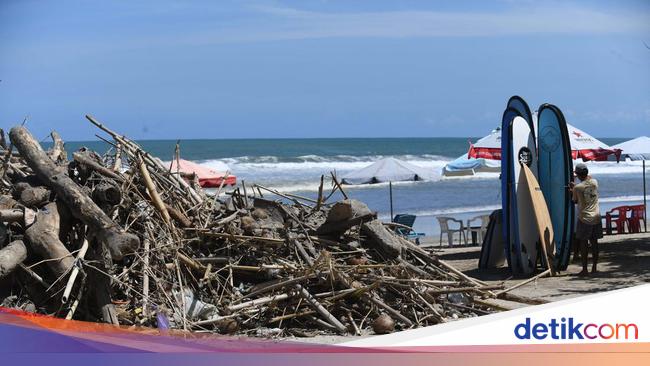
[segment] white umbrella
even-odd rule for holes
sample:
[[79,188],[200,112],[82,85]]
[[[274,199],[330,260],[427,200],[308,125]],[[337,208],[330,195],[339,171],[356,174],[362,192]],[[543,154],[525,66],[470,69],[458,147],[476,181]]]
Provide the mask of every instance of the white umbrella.
[[421,167],[392,157],[388,157],[371,164],[355,172],[351,172],[342,178],[342,184],[369,184],[386,182],[405,181],[413,181],[432,180],[434,177],[433,171],[429,171]]
[[474,158],[479,159],[501,160],[501,132],[500,128],[496,128],[488,135],[478,140],[476,143],[472,144],[470,142],[470,148],[467,155],[468,159]]
[[646,136],[642,136],[637,138],[617,144],[611,147],[622,150],[622,155],[632,160],[650,160],[650,138]]
[[606,144],[574,126],[567,123],[567,127],[572,151],[572,158],[575,160],[581,158],[585,161],[589,161],[593,160],[600,161],[607,160],[607,156],[614,154],[618,156],[620,154],[620,150],[611,148]]
[[390,194],[391,220],[393,216],[392,187],[392,182],[403,181],[422,181],[434,179],[434,172],[421,167],[392,157],[387,157],[357,171],[349,173],[342,178],[342,184],[348,184],[352,185],[363,184],[372,184],[385,182],[389,182]]
[[646,178],[646,166],[645,161],[650,159],[650,137],[643,136],[615,145],[611,148],[614,148],[622,150],[622,156],[631,160],[641,160],[643,165],[643,184],[644,206],[645,207],[644,214],[644,229],[647,233],[647,201]]

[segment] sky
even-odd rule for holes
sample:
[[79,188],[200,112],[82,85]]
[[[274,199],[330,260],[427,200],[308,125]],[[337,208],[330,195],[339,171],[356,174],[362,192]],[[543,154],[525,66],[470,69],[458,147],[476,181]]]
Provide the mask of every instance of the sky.
[[83,117],[89,113],[115,130],[137,139],[325,137],[481,137],[500,124],[501,114],[510,95],[522,95],[534,110],[544,102],[560,106],[569,122],[598,137],[634,137],[650,133],[650,1],[345,1],[187,1],[165,0],[97,1],[63,0],[56,1],[0,0],[0,126],[6,129],[27,119],[26,124],[40,140],[54,128],[67,140],[91,140],[97,132]]

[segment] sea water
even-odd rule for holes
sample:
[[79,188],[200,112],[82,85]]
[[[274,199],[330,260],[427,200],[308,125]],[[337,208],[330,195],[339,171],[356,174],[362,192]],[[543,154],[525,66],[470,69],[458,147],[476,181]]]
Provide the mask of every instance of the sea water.
[[[487,214],[501,206],[499,173],[487,173],[472,177],[446,178],[441,175],[442,168],[449,162],[466,153],[469,147],[468,138],[364,138],[329,139],[265,139],[187,140],[180,141],[181,157],[221,171],[228,171],[237,176],[239,183],[243,180],[249,185],[256,183],[281,191],[316,198],[321,175],[328,177],[331,171],[335,171],[338,177],[344,177],[348,173],[366,166],[382,158],[391,156],[425,168],[433,172],[435,180],[426,182],[393,182],[393,213],[408,213],[417,215],[414,230],[438,237],[439,229],[435,216],[447,216],[460,219],[464,221],[480,214]],[[642,170],[640,162],[589,162],[588,166],[592,175],[600,182],[601,212],[621,204],[636,204],[642,202]],[[390,220],[389,188],[386,184],[343,186],[348,195],[364,202],[384,220]],[[139,142],[147,151],[165,161],[170,161],[174,153],[175,140],[148,140]],[[111,147],[104,142],[91,142],[70,142],[65,145],[69,153],[83,145],[101,152]],[[606,139],[602,142],[613,145],[627,139]],[[326,179],[325,190],[331,189],[330,180]],[[340,199],[341,195],[337,194],[331,199]]]

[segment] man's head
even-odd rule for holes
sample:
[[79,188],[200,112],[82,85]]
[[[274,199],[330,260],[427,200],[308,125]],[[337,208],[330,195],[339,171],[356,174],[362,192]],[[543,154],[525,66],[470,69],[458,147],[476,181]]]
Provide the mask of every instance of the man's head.
[[587,167],[586,165],[582,163],[578,163],[575,167],[574,171],[577,177],[582,181],[584,181],[587,177],[589,172]]

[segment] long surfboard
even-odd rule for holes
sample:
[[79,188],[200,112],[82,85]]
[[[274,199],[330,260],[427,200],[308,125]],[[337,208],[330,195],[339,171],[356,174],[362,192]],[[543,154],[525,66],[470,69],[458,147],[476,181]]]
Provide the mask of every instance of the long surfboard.
[[550,216],[544,196],[537,180],[530,169],[526,165],[522,165],[522,170],[530,200],[531,200],[534,216],[538,231],[540,246],[543,254],[542,256],[545,266],[550,269],[552,274],[555,274],[554,265],[555,243],[553,228]]
[[[512,178],[513,172],[511,160],[512,156],[511,152],[512,148],[511,131],[512,120],[516,117],[521,115],[517,109],[507,107],[503,114],[501,130],[502,135],[501,142],[501,187],[502,209],[502,236],[506,258],[510,271],[514,273],[518,266],[515,262],[515,259],[510,256],[511,251],[511,243],[514,237],[514,227],[511,223],[513,222],[511,213],[512,189]],[[486,250],[491,251],[491,248],[486,248]]]
[[539,236],[536,224],[531,216],[533,209],[529,194],[526,192],[528,188],[521,168],[522,164],[527,165],[535,176],[537,172],[537,152],[534,131],[524,117],[516,116],[510,126],[511,149],[509,153],[511,154],[509,163],[512,167],[512,178],[510,210],[510,224],[514,230],[514,241],[511,237],[511,251],[510,256],[516,258],[515,263],[518,263],[517,272],[528,274],[534,272],[537,260],[537,243]]
[[553,226],[556,247],[555,264],[556,269],[563,270],[567,268],[571,251],[574,220],[574,205],[571,198],[571,194],[568,188],[573,176],[573,163],[571,157],[571,148],[565,119],[560,109],[553,105],[544,104],[539,107],[537,120],[539,137],[538,146],[538,180],[547,205]]
[[531,129],[531,130],[535,131],[535,127],[533,121],[533,115],[528,105],[522,97],[515,95],[510,98],[507,104],[507,108],[511,108],[517,110],[522,117],[527,121]]

